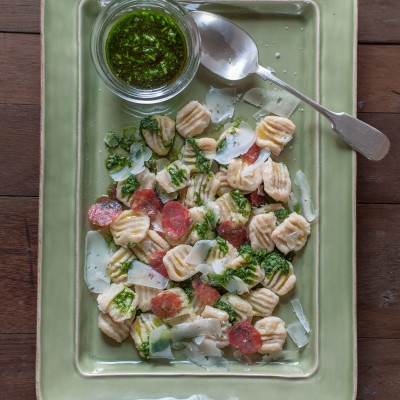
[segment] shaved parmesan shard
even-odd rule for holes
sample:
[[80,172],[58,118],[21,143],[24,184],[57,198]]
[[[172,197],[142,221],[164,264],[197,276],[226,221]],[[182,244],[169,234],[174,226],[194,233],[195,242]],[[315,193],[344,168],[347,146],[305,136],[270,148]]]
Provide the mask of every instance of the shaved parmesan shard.
[[294,298],[296,299],[292,299],[291,302],[293,309],[297,317],[307,333],[311,333],[309,332],[311,331],[309,323],[305,316],[300,302],[298,298]]
[[173,342],[180,340],[184,338],[196,337],[204,335],[221,336],[221,325],[218,319],[214,318],[203,318],[192,322],[179,324],[172,327],[171,332],[171,338]]
[[213,246],[217,244],[218,243],[214,240],[198,240],[194,245],[192,249],[187,256],[184,261],[185,262],[187,263],[196,265],[204,263],[206,260],[210,250]]
[[232,88],[227,88],[219,89],[211,87],[209,91],[206,96],[206,106],[210,112],[211,116],[211,121],[214,123],[219,123],[229,118],[232,118],[234,111],[234,104],[236,101],[236,89]]
[[318,215],[318,210],[316,210],[312,201],[310,192],[310,188],[306,178],[304,174],[301,170],[297,170],[294,182],[300,191],[300,201],[302,209],[304,216],[308,222],[313,222]]
[[106,272],[107,265],[111,257],[111,252],[103,236],[98,231],[89,231],[86,236],[86,261],[84,273],[84,277],[89,290],[95,293],[103,293],[110,287],[110,279]]
[[130,173],[136,175],[143,171],[145,167],[144,163],[150,159],[152,155],[152,150],[148,147],[141,143],[136,142],[131,145],[130,149],[130,153],[129,160],[131,164]]
[[307,336],[306,331],[302,324],[299,322],[293,322],[287,326],[287,331],[290,336],[295,343],[298,348],[302,348],[303,347],[309,342],[309,338]]
[[230,261],[230,257],[225,257],[222,259],[218,259],[212,262],[211,266],[213,270],[215,273],[220,275],[221,274],[225,271],[225,265]]
[[171,334],[169,329],[165,325],[161,325],[163,326],[158,327],[150,332],[149,337],[149,354],[150,358],[174,359],[174,357],[171,348]]
[[253,88],[246,92],[243,98],[245,101],[257,107],[259,107],[266,111],[282,117],[289,118],[294,111],[297,106],[299,102],[298,98],[285,91],[281,90],[270,90],[262,88]]
[[132,262],[132,267],[128,273],[127,283],[135,284],[148,287],[160,289],[164,289],[168,286],[169,279],[160,274],[153,269],[148,265],[141,262],[137,260]]
[[249,292],[249,289],[242,279],[238,278],[240,277],[233,276],[225,287],[226,291],[227,290],[231,293],[241,295],[245,293]]
[[242,364],[248,365],[253,363],[252,359],[248,355],[244,353],[239,350],[235,350],[232,354],[234,358]]
[[114,170],[110,170],[109,174],[113,181],[118,182],[122,181],[128,178],[131,174],[128,166],[124,166],[123,168],[116,171]]
[[[229,364],[228,360],[223,357],[209,356],[208,358],[208,362],[210,367],[215,367],[220,368],[226,371],[229,371]],[[230,397],[225,400],[238,400],[238,398],[236,397]],[[200,400],[208,400],[206,399],[197,399]]]
[[193,342],[197,345],[199,345],[204,341],[205,337],[204,335],[196,337],[193,340]]
[[201,353],[197,346],[193,343],[184,343],[185,349],[183,350],[183,354],[191,361],[196,364],[203,367],[204,368],[208,369],[211,367],[209,362],[205,356]]
[[207,264],[201,263],[203,264],[199,264],[195,269],[196,274],[198,272],[199,272],[203,274],[207,274],[213,272],[214,272],[213,268]]
[[207,356],[221,357],[223,353],[222,352],[216,345],[215,341],[210,339],[204,339],[198,346],[199,351],[203,354]]
[[[221,164],[225,165],[229,164],[231,160],[241,155],[246,153],[255,142],[256,138],[256,134],[254,130],[246,122],[242,121],[239,125],[240,126],[233,131],[236,133],[227,133],[225,143],[221,150],[214,155],[214,160]],[[226,124],[224,127],[225,131],[227,131],[233,128],[233,124]]]
[[262,118],[269,114],[266,110],[261,109],[259,110],[255,113],[254,113],[252,117],[255,121],[259,121]]
[[290,211],[299,213],[300,208],[300,204],[297,198],[293,192],[291,192],[289,196],[289,198],[288,203],[287,203],[290,210]]

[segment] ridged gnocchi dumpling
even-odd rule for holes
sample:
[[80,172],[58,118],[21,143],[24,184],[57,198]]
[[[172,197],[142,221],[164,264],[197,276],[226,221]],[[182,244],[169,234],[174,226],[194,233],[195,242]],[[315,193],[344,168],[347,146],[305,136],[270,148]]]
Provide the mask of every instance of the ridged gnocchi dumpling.
[[131,210],[126,210],[121,213],[115,221],[110,224],[110,232],[113,234],[114,242],[118,245],[126,247],[131,247],[142,240],[147,235],[150,225],[150,219],[148,216],[142,215],[136,213]]
[[107,291],[101,294],[97,297],[98,306],[101,312],[108,313],[115,322],[122,322],[129,319],[135,315],[137,304],[137,298],[134,292],[126,286],[122,284],[112,284]]
[[141,123],[141,132],[147,144],[153,151],[159,155],[166,155],[169,151],[172,145],[175,134],[175,121],[170,118],[171,117],[156,114],[150,117],[144,118]]
[[262,148],[268,148],[274,156],[279,156],[283,148],[292,138],[295,130],[295,126],[293,122],[287,118],[276,116],[266,116],[257,124],[256,131],[256,144]]
[[[122,203],[128,207],[130,206],[130,202],[134,193],[134,191],[133,191],[126,193],[124,191],[124,186],[128,180],[128,178],[126,179],[118,182],[116,188],[116,198]],[[138,182],[136,177],[132,178],[137,181],[137,185],[139,185],[139,182]]]
[[143,312],[146,312],[151,310],[151,303],[152,299],[163,291],[164,290],[160,289],[139,285],[135,285],[134,288],[135,293],[137,297],[137,301],[138,303],[137,307]]
[[279,270],[265,277],[264,281],[261,282],[264,287],[271,290],[278,295],[282,296],[288,293],[294,286],[296,281],[296,277],[294,273],[293,267],[291,263],[289,263],[289,270],[287,274]]
[[265,274],[262,268],[258,265],[252,265],[246,262],[244,258],[240,255],[226,264],[225,268],[228,269],[230,268],[234,270],[237,270],[241,268],[245,269],[245,273],[242,274],[246,277],[242,279],[249,290],[265,279]]
[[264,317],[270,316],[273,312],[279,301],[279,296],[270,290],[266,288],[259,288],[249,292],[249,293],[242,296],[248,302],[249,302],[253,309],[255,316]]
[[254,328],[260,333],[262,341],[262,345],[258,352],[262,354],[274,353],[282,350],[283,346],[285,342],[287,333],[286,332],[285,324],[279,317],[270,316],[262,319],[258,321],[254,324]]
[[221,166],[219,170],[215,175],[219,181],[219,187],[217,191],[217,196],[222,196],[226,193],[230,192],[233,188],[229,185],[227,178],[227,169]]
[[185,198],[185,203],[186,207],[190,208],[203,205],[215,199],[216,193],[219,186],[219,180],[211,173],[206,174],[204,173],[197,173],[190,179]]
[[142,190],[147,189],[153,190],[155,189],[156,181],[156,175],[150,171],[146,166],[143,171],[136,175],[136,177],[140,185],[138,189],[138,190]]
[[262,174],[264,185],[264,189],[266,193],[274,199],[278,201],[287,202],[291,191],[291,182],[289,173],[288,169],[286,165],[282,163],[278,163],[274,162],[270,157],[264,164]]
[[133,322],[133,316],[131,319],[120,322],[116,322],[112,319],[110,315],[100,312],[98,319],[98,326],[102,332],[114,340],[120,343],[129,336],[130,329]]
[[224,259],[228,260],[232,260],[238,257],[239,255],[238,250],[227,241],[225,241],[225,243],[227,247],[227,252],[224,252],[221,248],[218,243],[210,248],[207,258],[207,263],[211,264],[215,261]]
[[206,338],[212,340],[218,348],[223,348],[229,345],[228,334],[231,325],[229,322],[229,318],[228,314],[224,311],[207,305],[201,315],[202,318],[213,318],[217,319],[220,323],[221,327],[221,335],[218,336],[214,335],[207,335]]
[[125,284],[128,276],[128,272],[131,267],[132,263],[135,258],[132,252],[128,248],[121,247],[113,254],[109,261],[106,271],[112,282],[117,283],[123,283],[130,287],[130,284]]
[[308,221],[302,216],[296,213],[292,213],[272,232],[272,239],[277,247],[282,253],[286,254],[291,251],[298,251],[304,246],[311,231],[310,225]]
[[186,105],[177,113],[176,118],[176,128],[179,134],[185,138],[192,137],[201,134],[209,125],[211,120],[211,116],[209,110],[205,106],[201,104],[197,101],[191,101]]
[[228,304],[235,312],[239,320],[246,320],[250,323],[253,317],[254,313],[252,307],[248,302],[237,295],[230,293],[226,293],[220,298],[220,302],[221,301]]
[[186,258],[192,249],[191,245],[178,245],[167,252],[163,259],[163,262],[168,274],[169,278],[175,281],[180,282],[185,280],[189,278],[195,274],[195,269],[196,265],[185,262]]
[[251,209],[251,205],[249,201],[236,189],[235,191],[227,193],[217,199],[214,203],[218,208],[220,218],[220,222],[231,221],[232,223],[237,225],[244,224],[248,221],[250,215]]
[[255,215],[251,220],[249,226],[249,236],[252,248],[256,250],[264,248],[269,252],[273,251],[275,245],[271,237],[272,233],[276,227],[276,218],[274,212],[268,212],[270,213]]
[[190,177],[190,172],[189,168],[180,161],[175,161],[167,166],[156,174],[156,179],[159,185],[166,193],[170,193],[175,192],[186,187],[189,181]]
[[149,358],[149,339],[150,333],[158,327],[163,325],[161,320],[152,313],[141,313],[136,319],[131,328],[130,332],[131,336],[140,355],[144,358]]
[[166,252],[171,248],[167,241],[162,238],[156,231],[149,230],[145,238],[138,243],[137,245],[132,248],[133,253],[135,254],[138,259],[144,263],[148,264],[149,262],[148,256],[155,251],[162,251]]
[[255,167],[251,164],[249,164],[240,159],[235,159],[229,163],[227,173],[227,181],[230,186],[235,189],[239,189],[245,192],[251,192],[255,191],[262,182],[261,165]]
[[163,292],[169,292],[175,294],[179,297],[181,304],[180,308],[175,316],[171,318],[163,318],[163,321],[169,325],[172,326],[183,323],[195,321],[198,317],[195,313],[192,306],[189,302],[189,300],[186,294],[181,288],[174,287]]
[[192,138],[187,140],[181,151],[181,155],[180,160],[189,168],[191,172],[201,172],[205,173],[209,171],[214,156],[216,152],[216,141],[211,138],[202,138],[196,139]]
[[191,227],[187,242],[185,243],[195,244],[198,240],[205,239],[213,239],[215,235],[214,230],[218,222],[219,218],[216,207],[210,202],[207,206],[197,207],[193,207],[189,209],[191,216]]

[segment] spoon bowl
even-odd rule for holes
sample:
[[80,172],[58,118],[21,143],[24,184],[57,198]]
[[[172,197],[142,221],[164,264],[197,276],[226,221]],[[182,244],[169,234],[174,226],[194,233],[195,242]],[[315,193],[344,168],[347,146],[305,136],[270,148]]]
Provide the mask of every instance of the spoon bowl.
[[269,80],[311,106],[330,121],[332,129],[355,150],[369,159],[377,161],[383,159],[389,151],[390,143],[388,139],[382,132],[346,113],[335,113],[322,106],[276,77],[270,69],[260,66],[258,62],[258,49],[256,44],[249,34],[231,21],[214,13],[199,11],[192,11],[191,15],[195,21],[201,37],[202,51],[200,61],[207,69],[223,78],[233,81],[240,80],[251,74],[255,73],[265,80]]
[[191,13],[200,31],[202,45],[201,62],[207,69],[225,79],[234,81],[242,79],[255,72],[258,68],[258,49],[253,39],[242,29],[228,20],[224,18],[208,12],[196,11]]

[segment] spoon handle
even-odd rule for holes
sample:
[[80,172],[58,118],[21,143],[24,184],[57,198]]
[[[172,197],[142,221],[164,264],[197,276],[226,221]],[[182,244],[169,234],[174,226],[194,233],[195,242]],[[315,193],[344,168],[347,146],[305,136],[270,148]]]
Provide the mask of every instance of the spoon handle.
[[255,73],[265,80],[269,80],[297,97],[304,102],[308,104],[324,116],[330,121],[332,129],[350,145],[354,149],[366,157],[371,160],[378,161],[385,157],[389,150],[390,144],[389,140],[383,133],[362,121],[345,113],[335,113],[327,109],[290,86],[272,74],[270,70],[260,66]]

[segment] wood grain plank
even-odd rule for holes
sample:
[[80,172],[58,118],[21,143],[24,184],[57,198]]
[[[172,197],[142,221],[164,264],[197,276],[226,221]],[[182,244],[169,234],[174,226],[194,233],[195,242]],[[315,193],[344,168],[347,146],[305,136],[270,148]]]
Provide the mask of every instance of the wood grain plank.
[[22,34],[0,33],[0,103],[17,104],[40,104],[40,35],[30,34]]
[[366,337],[385,338],[400,338],[400,267],[400,231],[399,227],[400,215],[400,205],[361,204],[357,206],[357,288],[358,334],[360,338]]
[[400,113],[400,81],[399,77],[400,65],[400,46],[392,45],[383,46],[375,45],[358,45],[358,112],[371,112]]
[[400,203],[400,164],[398,160],[398,154],[400,154],[400,137],[399,133],[400,121],[400,114],[361,113],[359,113],[358,118],[375,127],[387,135],[391,143],[391,147],[387,156],[382,160],[378,162],[371,161],[362,156],[357,156],[357,202],[362,203]]
[[358,0],[359,11],[358,38],[359,42],[388,43],[400,43],[400,2],[397,0]]
[[0,142],[3,146],[0,146],[0,195],[27,196],[38,196],[39,189],[40,145],[40,105],[22,105],[0,104]]
[[361,339],[358,343],[358,360],[359,364],[358,383],[358,391],[357,400],[379,400],[398,399],[400,391],[400,359],[398,356],[400,353],[400,340],[374,339]]
[[36,297],[37,277],[38,205],[38,198],[18,198],[0,197],[0,225],[4,229],[0,229],[0,250],[2,289],[0,293],[0,333],[34,333],[36,329]]
[[0,400],[7,400],[17,399],[26,400],[36,400],[35,387],[35,356],[36,334],[5,335],[0,333]]
[[2,0],[0,10],[0,30],[3,32],[21,32],[40,33],[40,0]]

